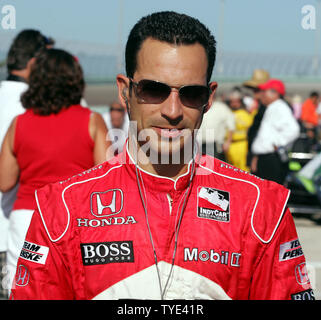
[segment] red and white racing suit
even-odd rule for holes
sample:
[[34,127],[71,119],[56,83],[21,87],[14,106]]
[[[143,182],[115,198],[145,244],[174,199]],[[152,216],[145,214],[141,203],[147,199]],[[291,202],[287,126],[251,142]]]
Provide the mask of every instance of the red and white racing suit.
[[48,185],[36,192],[37,206],[21,252],[10,299],[219,299],[314,299],[305,265],[305,260],[292,217],[286,206],[290,191],[275,183],[261,179],[209,156],[198,156],[195,165],[189,164],[188,171],[175,181],[169,178],[153,175],[137,168],[126,150],[110,163],[106,162],[63,182]]

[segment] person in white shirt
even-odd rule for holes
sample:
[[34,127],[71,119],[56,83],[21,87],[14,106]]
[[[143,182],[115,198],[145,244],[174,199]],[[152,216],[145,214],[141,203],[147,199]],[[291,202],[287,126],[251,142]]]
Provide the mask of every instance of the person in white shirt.
[[[29,29],[22,31],[15,37],[7,55],[8,78],[0,83],[0,145],[1,145],[8,128],[15,117],[25,111],[20,101],[20,95],[29,88],[27,83],[31,68],[35,60],[35,57],[38,52],[46,47],[47,43],[47,38],[38,31]],[[17,186],[7,192],[0,194],[0,299],[7,298],[6,283],[4,266],[6,262],[6,252],[8,248],[9,216],[16,197]]]
[[214,101],[212,107],[204,114],[203,121],[198,131],[197,140],[201,147],[202,145],[202,152],[218,158],[221,160],[225,161],[225,152],[227,152],[230,144],[232,140],[232,136],[235,129],[235,117],[228,105],[220,101]]
[[271,79],[258,87],[263,90],[262,97],[262,103],[267,106],[257,135],[252,145],[252,150],[253,154],[257,155],[257,163],[252,167],[252,171],[258,176],[264,179],[272,180],[278,183],[282,184],[286,176],[288,169],[287,150],[292,143],[299,137],[300,130],[299,125],[293,114],[291,107],[287,104],[283,98],[285,94],[285,87],[283,82],[277,79]]
[[126,109],[117,101],[113,101],[111,104],[108,112],[103,113],[103,117],[105,121],[106,125],[108,129],[108,135],[107,139],[111,141],[113,150],[110,152],[114,155],[116,155],[122,151],[128,135],[129,120]]

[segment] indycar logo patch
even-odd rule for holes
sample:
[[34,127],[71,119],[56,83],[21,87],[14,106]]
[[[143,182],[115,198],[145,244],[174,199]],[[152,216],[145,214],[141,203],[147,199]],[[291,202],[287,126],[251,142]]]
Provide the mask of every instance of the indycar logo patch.
[[200,218],[224,222],[230,222],[230,197],[229,192],[207,187],[198,187],[198,196],[197,203],[198,201],[197,210],[197,216]]
[[114,215],[120,213],[123,207],[123,193],[121,189],[111,189],[104,192],[93,192],[90,198],[91,208],[91,212],[94,216],[99,218]]

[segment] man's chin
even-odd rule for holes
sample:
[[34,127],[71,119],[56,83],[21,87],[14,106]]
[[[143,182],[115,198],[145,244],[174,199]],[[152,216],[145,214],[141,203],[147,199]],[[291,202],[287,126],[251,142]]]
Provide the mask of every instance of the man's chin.
[[192,131],[188,129],[179,130],[179,134],[174,134],[175,132],[171,133],[172,136],[168,136],[164,135],[165,130],[156,130],[149,128],[140,131],[138,135],[138,141],[140,152],[142,152],[140,158],[153,164],[179,164],[188,163],[192,157],[193,143],[192,135],[191,133]]
[[192,157],[192,147],[191,138],[189,143],[186,143],[186,141],[182,141],[183,139],[160,139],[157,141],[149,141],[149,145],[141,146],[142,151],[144,151],[149,158],[151,164],[179,164],[188,163]]

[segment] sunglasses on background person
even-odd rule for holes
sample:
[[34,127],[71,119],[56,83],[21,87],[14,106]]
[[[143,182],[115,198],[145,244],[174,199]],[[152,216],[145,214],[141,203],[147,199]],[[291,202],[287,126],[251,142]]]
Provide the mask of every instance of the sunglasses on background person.
[[140,99],[143,103],[154,104],[159,104],[165,101],[169,96],[173,88],[177,89],[179,93],[179,97],[182,104],[188,107],[199,109],[207,105],[210,94],[210,90],[208,86],[198,85],[186,85],[179,88],[173,87],[161,82],[153,80],[144,79],[134,83],[134,79],[129,78],[130,82],[130,93],[133,86],[136,97]]
[[110,107],[110,111],[114,111],[122,113],[126,112],[124,111],[126,110],[122,108]]

